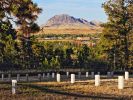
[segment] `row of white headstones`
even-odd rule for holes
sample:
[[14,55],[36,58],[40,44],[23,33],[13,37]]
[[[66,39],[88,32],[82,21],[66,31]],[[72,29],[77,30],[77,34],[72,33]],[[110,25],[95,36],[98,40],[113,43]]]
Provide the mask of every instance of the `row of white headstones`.
[[[94,72],[91,73],[92,78],[96,77],[95,78],[95,86],[100,86],[101,82],[100,84],[100,73],[99,71],[97,75],[94,75]],[[124,87],[124,76],[118,76],[118,89],[123,89]],[[17,74],[17,80],[13,80],[12,81],[12,94],[16,94],[16,87],[17,81],[18,79],[19,81],[20,74]],[[71,74],[71,83],[74,84],[75,82],[75,74]],[[61,76],[58,72],[56,76],[57,82],[61,82]],[[125,80],[128,80],[129,78],[129,72],[126,71],[125,74]],[[107,76],[110,77],[114,74],[110,72],[107,72]],[[89,77],[89,73],[87,71],[86,73],[86,77]],[[52,78],[55,78],[55,73],[52,73]],[[41,79],[41,74],[38,74],[38,78]],[[79,78],[81,76],[81,72],[79,72],[78,74]],[[50,75],[50,73],[47,73],[47,77],[51,76]],[[66,73],[67,77],[69,76],[69,72]],[[28,79],[28,74],[26,74],[26,79]],[[44,78],[44,75],[43,76]]]
[[[42,77],[41,74],[38,74],[38,79],[41,80],[41,76],[44,80],[45,76],[45,73],[43,73]],[[107,77],[109,77],[113,76],[113,72],[107,72]],[[19,80],[20,82],[20,74],[17,74],[17,78],[16,76],[18,82]],[[26,81],[28,81],[29,77],[29,74],[26,74],[26,79],[25,77]],[[94,78],[95,74],[94,72],[91,72],[91,77]],[[1,74],[1,80],[4,81],[4,74]],[[11,74],[8,74],[8,80],[11,81]],[[81,72],[78,72],[78,78],[82,77],[81,76]],[[47,76],[45,77],[49,78],[50,77],[50,73],[47,73]],[[89,77],[89,72],[86,72],[86,77]],[[52,78],[55,78],[55,73],[52,73]],[[69,72],[66,72],[66,76],[69,77]],[[100,75],[100,72],[96,73],[99,75]]]

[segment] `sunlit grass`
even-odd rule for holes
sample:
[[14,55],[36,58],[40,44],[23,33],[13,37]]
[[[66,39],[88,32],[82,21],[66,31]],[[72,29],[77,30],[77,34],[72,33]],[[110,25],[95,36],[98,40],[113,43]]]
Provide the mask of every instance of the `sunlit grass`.
[[128,80],[130,81],[125,81],[125,88],[122,90],[118,90],[117,86],[117,82],[116,80],[106,81],[102,81],[100,86],[99,87],[95,87],[94,85],[94,81],[87,81],[83,82],[82,80],[80,83],[80,81],[73,84],[72,84],[69,82],[40,82],[22,83],[18,83],[17,86],[17,93],[16,95],[12,95],[11,92],[11,83],[0,83],[0,98],[2,98],[2,100],[28,100],[26,99],[38,100],[48,99],[55,100],[61,100],[65,99],[72,100],[70,99],[74,100],[76,98],[113,98],[115,99],[120,98],[129,98],[133,97],[133,88],[132,83],[133,85],[133,79]]

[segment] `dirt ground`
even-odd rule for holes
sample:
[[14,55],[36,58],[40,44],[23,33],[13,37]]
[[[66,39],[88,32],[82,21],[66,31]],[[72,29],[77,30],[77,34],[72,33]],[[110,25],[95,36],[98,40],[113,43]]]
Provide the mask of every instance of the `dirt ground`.
[[11,92],[11,83],[0,83],[0,96],[1,100],[133,100],[133,78],[131,78],[127,81],[125,81],[125,86],[123,90],[118,90],[118,88],[117,83],[118,85],[117,79],[101,79],[101,85],[97,87],[94,86],[94,80],[83,80],[81,81],[77,80],[76,83],[72,84],[71,85],[70,81],[59,82],[38,82],[22,83],[18,83],[17,86],[16,90],[17,90],[15,95],[12,95]]

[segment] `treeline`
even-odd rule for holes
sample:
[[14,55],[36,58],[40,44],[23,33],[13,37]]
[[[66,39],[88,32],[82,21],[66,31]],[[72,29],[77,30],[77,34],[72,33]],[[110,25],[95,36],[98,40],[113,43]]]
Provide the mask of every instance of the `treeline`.
[[[72,67],[74,68],[79,67],[83,67],[88,68],[91,63],[95,58],[92,59],[91,54],[91,50],[85,45],[81,47],[78,47],[71,43],[50,43],[52,42],[46,43],[40,43],[36,41],[35,37],[30,36],[30,34],[39,31],[39,26],[35,23],[37,19],[39,14],[41,13],[42,9],[38,7],[36,3],[35,3],[31,0],[20,0],[22,1],[14,0],[9,0],[11,1],[5,0],[1,0],[0,3],[0,70],[4,70],[29,69],[57,69],[67,67]],[[17,26],[17,30],[16,31],[13,25]],[[96,64],[93,63],[95,66]],[[97,65],[101,65],[99,64],[97,64]]]
[[99,38],[101,35],[101,33],[97,33],[87,34],[75,34],[77,33],[73,34],[52,34],[54,33],[49,34],[45,34],[41,33],[43,34],[40,34],[36,35],[38,34],[34,35],[36,38],[54,38],[52,37],[57,38],[59,38],[60,37],[64,39],[64,38],[75,39],[78,37],[88,37],[92,38],[90,37],[95,38]]
[[[43,70],[48,69],[53,69],[58,70],[61,68],[69,68],[67,67],[76,68],[84,68],[89,69],[94,68],[94,69],[98,68],[102,68],[104,69],[108,68],[108,70],[130,70],[133,66],[133,9],[133,4],[132,0],[111,0],[107,1],[102,5],[108,17],[108,22],[103,25],[103,32],[99,41],[97,41],[97,46],[90,48],[85,45],[77,46],[76,44],[64,42],[38,42],[35,36],[30,36],[30,34],[39,31],[39,26],[35,23],[38,17],[42,10],[31,0],[20,0],[22,1],[14,0],[1,0],[0,3],[0,70],[33,69],[39,69]],[[13,26],[13,25],[18,26],[17,32]],[[69,35],[60,35],[63,37],[69,37]],[[76,37],[79,35],[74,35],[71,37]],[[53,34],[46,37],[52,37]]]
[[[6,44],[6,47],[8,48],[4,48],[3,55],[1,56],[0,63],[0,69],[3,70],[8,70],[25,69],[23,70],[29,69],[33,69],[42,70],[51,69],[58,70],[61,68],[79,68],[92,69],[96,67],[103,67],[103,68],[107,66],[107,64],[105,61],[99,60],[96,56],[94,52],[91,51],[93,50],[86,45],[78,46],[72,43],[62,42],[44,42],[40,43],[36,41],[34,37],[32,37],[27,41],[19,41],[21,40],[13,41],[12,41],[11,37]],[[11,43],[9,43],[9,40],[10,40]]]

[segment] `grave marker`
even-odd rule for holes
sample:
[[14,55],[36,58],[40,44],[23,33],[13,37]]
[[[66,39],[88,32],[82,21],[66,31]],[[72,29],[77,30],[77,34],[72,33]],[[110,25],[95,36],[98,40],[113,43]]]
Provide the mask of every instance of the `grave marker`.
[[114,72],[112,70],[111,74],[112,78],[114,76]]
[[2,74],[2,75],[1,78],[2,76],[2,81],[4,81],[4,74]]
[[38,74],[38,78],[40,82],[41,80],[41,74]]
[[78,72],[78,78],[82,77],[81,76],[81,72]]
[[12,94],[16,94],[16,88],[17,80],[12,80]]
[[89,72],[86,72],[86,77],[89,77]]
[[66,72],[67,77],[69,77],[69,72]]
[[100,75],[100,72],[96,73],[99,75]]
[[20,81],[20,74],[17,74],[17,81]]
[[125,74],[125,80],[128,80],[129,78],[129,72],[126,71]]
[[11,74],[8,74],[8,80],[11,81]]
[[118,89],[123,89],[124,87],[124,80],[123,76],[118,76]]
[[52,78],[55,78],[55,73],[52,73]]
[[50,76],[50,73],[47,73],[47,78],[51,77]]
[[61,74],[57,73],[57,82],[60,82],[60,75]]
[[75,83],[75,74],[71,74],[71,83]]
[[91,77],[94,78],[94,72],[91,72]]
[[43,73],[43,80],[45,77],[45,73]]
[[95,86],[99,86],[100,84],[100,75],[95,75]]
[[107,76],[108,78],[111,77],[111,72],[107,72]]
[[26,74],[26,81],[29,81],[29,74]]

